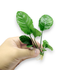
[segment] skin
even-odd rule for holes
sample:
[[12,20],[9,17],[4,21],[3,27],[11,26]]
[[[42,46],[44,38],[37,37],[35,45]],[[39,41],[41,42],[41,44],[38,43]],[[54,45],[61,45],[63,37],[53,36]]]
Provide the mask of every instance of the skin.
[[[20,62],[21,62],[27,59],[29,59],[29,58],[34,58],[34,57],[37,57],[40,54],[40,51],[38,49],[35,49],[35,48],[30,48],[30,49],[26,47],[26,44],[23,43],[19,40],[19,37],[12,37],[12,38],[8,38],[7,40],[5,40],[5,42],[0,46],[0,70],[14,70],[17,65],[20,64]],[[38,47],[40,47],[40,44],[36,40]],[[30,50],[30,49],[32,49]]]

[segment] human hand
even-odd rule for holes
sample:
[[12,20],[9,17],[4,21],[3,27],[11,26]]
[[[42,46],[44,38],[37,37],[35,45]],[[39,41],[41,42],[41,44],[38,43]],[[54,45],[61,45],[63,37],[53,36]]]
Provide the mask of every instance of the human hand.
[[[5,41],[0,47],[0,70],[14,70],[15,67],[22,61],[26,59],[33,58],[33,57],[37,57],[39,55],[40,51],[37,49],[29,50],[26,46],[26,44],[23,44],[19,39],[19,37],[11,37],[13,38],[9,38],[6,40]],[[38,46],[40,46],[40,45],[37,41]]]

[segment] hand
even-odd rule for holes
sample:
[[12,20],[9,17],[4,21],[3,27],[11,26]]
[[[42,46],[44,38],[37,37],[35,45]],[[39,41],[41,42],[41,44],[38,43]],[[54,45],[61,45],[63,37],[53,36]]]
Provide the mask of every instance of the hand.
[[[29,50],[26,46],[26,44],[23,44],[19,39],[19,37],[11,37],[13,38],[8,38],[0,47],[0,70],[14,70],[15,67],[22,61],[29,58],[37,57],[39,55],[40,51],[37,49]],[[40,45],[37,41],[38,46],[40,46]]]

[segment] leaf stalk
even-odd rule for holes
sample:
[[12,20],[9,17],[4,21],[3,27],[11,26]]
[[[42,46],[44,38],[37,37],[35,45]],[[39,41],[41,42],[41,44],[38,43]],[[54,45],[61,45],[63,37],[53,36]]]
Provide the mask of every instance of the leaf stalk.
[[[41,34],[40,45],[40,50],[41,52],[41,48],[42,40],[42,36]],[[43,31],[40,33],[43,34]]]

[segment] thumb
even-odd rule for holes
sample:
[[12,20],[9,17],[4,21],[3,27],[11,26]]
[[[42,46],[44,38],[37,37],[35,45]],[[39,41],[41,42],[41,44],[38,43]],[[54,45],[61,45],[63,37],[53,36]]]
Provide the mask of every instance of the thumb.
[[27,49],[20,49],[18,50],[19,54],[18,52],[18,58],[24,59],[29,58],[37,57],[40,53],[39,49],[35,49],[31,50]]

